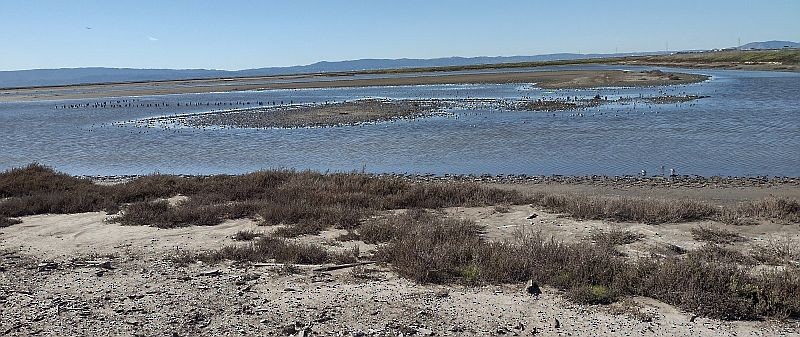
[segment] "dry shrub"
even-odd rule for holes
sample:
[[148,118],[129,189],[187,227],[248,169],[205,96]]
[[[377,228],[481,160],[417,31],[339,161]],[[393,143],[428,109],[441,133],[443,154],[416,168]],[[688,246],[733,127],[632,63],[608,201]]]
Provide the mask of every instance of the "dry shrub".
[[722,209],[719,213],[715,218],[715,220],[723,223],[728,225],[737,226],[750,226],[758,224],[754,219],[746,216],[734,209]]
[[800,247],[798,246],[798,242],[794,242],[787,237],[782,238],[769,239],[766,243],[757,245],[751,250],[751,256],[760,262],[775,265],[788,265],[793,264],[800,265]]
[[232,238],[233,240],[240,241],[250,241],[258,237],[263,236],[263,234],[261,233],[257,233],[253,231],[249,230],[239,230]]
[[191,194],[192,188],[190,179],[169,175],[154,174],[152,175],[144,176],[119,184],[107,186],[101,186],[109,199],[116,203],[130,203],[135,202],[148,201],[159,198],[168,198],[180,194],[188,195]]
[[[464,205],[483,205],[498,202],[525,201],[518,193],[487,189],[474,184],[439,184],[424,186],[388,178],[380,178],[357,174],[341,174],[323,175],[319,173],[282,171],[258,172],[241,176],[222,176],[189,178],[160,175],[146,176],[121,184],[109,186],[95,185],[86,180],[70,177],[40,166],[33,165],[24,169],[16,169],[0,176],[5,178],[8,193],[14,196],[0,203],[0,215],[12,217],[48,213],[72,213],[105,210],[116,213],[120,203],[134,202],[122,208],[124,213],[117,221],[129,225],[150,225],[166,228],[194,225],[214,225],[226,219],[260,216],[266,224],[285,224],[287,229],[281,231],[286,237],[316,233],[331,226],[347,229],[356,227],[362,219],[378,210],[401,208],[412,206],[437,207]],[[53,186],[68,186],[63,188],[24,191],[21,181],[26,179],[43,182],[54,179]],[[174,196],[178,194],[189,195],[189,201],[172,208],[155,199]]]
[[361,240],[361,236],[355,231],[351,229],[348,229],[347,232],[336,237],[336,241],[340,241],[344,242],[349,241]]
[[305,235],[316,235],[327,228],[327,226],[320,222],[309,222],[305,223],[301,223],[289,225],[284,226],[279,228],[272,232],[272,235],[278,237],[293,238]]
[[691,230],[692,235],[695,240],[700,241],[722,244],[731,244],[737,242],[745,241],[746,239],[740,235],[734,232],[720,228],[717,228],[705,226],[700,226],[692,229]]
[[27,195],[8,199],[0,203],[0,215],[15,217],[40,214],[69,214],[104,210],[111,206],[106,200],[98,191],[91,189],[80,191],[69,191],[57,192],[53,191],[32,195]]
[[[478,235],[482,228],[472,222],[438,218],[424,212],[411,212],[394,218],[382,224],[393,229],[379,231],[383,233],[391,233],[391,239],[376,254],[396,268],[400,274],[418,281],[440,283],[450,281],[461,277],[470,263],[474,261],[475,251],[483,242]],[[367,235],[366,242],[374,242],[371,237]],[[384,241],[387,237],[377,237],[377,241]],[[399,223],[395,223],[391,220],[398,219]]]
[[330,262],[343,263],[355,262],[357,258],[352,251],[340,253],[332,253],[316,245],[296,243],[284,239],[269,237],[261,237],[253,242],[245,245],[227,246],[215,251],[203,253],[196,255],[195,260],[214,263],[226,260],[241,262],[269,262],[303,264],[318,264]]
[[109,207],[112,203],[108,202],[102,191],[103,187],[93,184],[90,180],[77,178],[55,171],[48,167],[37,164],[32,164],[22,168],[15,168],[0,174],[0,198],[8,198],[0,203],[0,216],[15,217],[30,215],[52,213],[62,214],[77,213],[102,210]]
[[350,274],[353,278],[368,281],[378,281],[384,278],[379,274],[380,270],[379,269],[364,267],[366,266],[357,266],[350,269]]
[[[113,213],[123,208],[123,215],[118,221],[132,225],[151,225],[166,228],[194,225],[214,225],[226,219],[260,216],[266,224],[279,224],[290,225],[284,234],[290,236],[316,232],[331,227],[350,229],[357,227],[362,219],[378,211],[393,209],[421,207],[430,208],[524,203],[528,200],[517,192],[488,188],[475,183],[415,183],[393,178],[354,173],[323,174],[309,171],[299,172],[286,170],[264,171],[235,176],[183,177],[157,174],[138,178],[124,183],[110,186],[97,185],[86,179],[76,178],[37,164],[0,173],[0,199],[0,216],[11,217],[48,213],[73,213],[104,210]],[[158,200],[179,194],[189,197],[188,201],[175,207],[159,204]]]
[[1,216],[0,217],[0,228],[7,227],[12,225],[21,223],[23,221],[21,221],[17,219],[9,218]]
[[718,211],[715,207],[702,202],[689,200],[645,199],[617,197],[608,197],[577,195],[563,195],[537,194],[534,198],[534,203],[540,206],[560,213],[564,213],[576,218],[621,221],[631,221],[655,224],[662,223],[668,223],[685,222],[706,219],[716,215]]
[[46,166],[34,163],[22,168],[14,168],[0,174],[0,198],[7,197],[18,197],[57,192],[81,192],[97,189],[97,186],[87,179],[79,179],[66,174],[57,172]]
[[503,204],[501,205],[496,205],[494,208],[494,212],[499,213],[508,213],[512,210],[511,209],[510,205]]
[[755,201],[750,201],[740,204],[736,210],[740,217],[744,216],[749,217],[757,217],[779,221],[787,223],[800,223],[800,203],[797,199],[779,198],[766,198],[766,199]]
[[437,221],[439,218],[422,209],[412,209],[400,214],[382,218],[374,219],[363,224],[358,229],[358,236],[365,242],[371,244],[388,242],[394,239],[400,235],[400,231],[405,231],[412,227],[414,223],[420,223]]
[[174,228],[195,225],[216,225],[222,222],[221,214],[224,214],[224,206],[210,205],[197,205],[190,202],[172,206],[165,200],[133,203],[125,207],[121,216],[114,218],[114,221],[118,222],[123,225],[147,225],[162,228]]
[[578,303],[593,304],[601,304],[605,305],[613,303],[617,300],[617,294],[606,286],[600,285],[583,285],[571,289],[566,294],[568,298]]
[[712,245],[688,254],[660,259],[628,261],[614,253],[613,246],[555,242],[536,233],[520,233],[514,241],[488,242],[481,240],[474,224],[418,215],[414,219],[406,215],[387,219],[394,228],[389,242],[379,247],[375,257],[391,264],[400,275],[420,282],[503,283],[518,283],[530,280],[565,290],[568,297],[575,301],[592,304],[603,304],[612,302],[620,296],[645,296],[655,298],[702,316],[725,319],[758,319],[762,317],[800,317],[800,298],[792,294],[800,290],[800,270],[792,269],[767,274],[753,275],[740,268],[742,255]]
[[631,244],[644,238],[644,234],[633,232],[629,230],[612,229],[612,230],[606,232],[598,231],[593,232],[590,236],[590,239],[598,244],[611,246]]
[[751,265],[755,264],[755,260],[751,257],[744,254],[738,251],[721,247],[715,244],[708,243],[697,249],[687,252],[687,257],[710,263],[715,263],[733,265]]

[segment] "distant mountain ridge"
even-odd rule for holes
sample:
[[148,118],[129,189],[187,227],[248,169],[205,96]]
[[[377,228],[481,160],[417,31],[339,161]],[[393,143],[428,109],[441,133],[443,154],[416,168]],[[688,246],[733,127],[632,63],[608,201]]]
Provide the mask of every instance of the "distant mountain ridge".
[[771,49],[794,48],[800,48],[800,43],[789,41],[780,41],[772,40],[774,41],[751,42],[738,47],[736,49],[745,50],[756,50]]
[[[364,59],[341,61],[323,61],[307,65],[283,67],[269,67],[234,71],[201,69],[144,69],[91,67],[85,68],[41,69],[10,71],[0,71],[0,88],[6,88],[101,83],[193,79],[228,77],[263,76],[308,73],[337,72],[405,68],[457,66],[564,60],[666,54],[662,52],[649,52],[602,54],[587,54],[565,53],[525,56],[509,56],[453,57],[426,59]],[[734,48],[743,49],[762,49],[799,48],[800,44],[789,41],[764,41],[750,43]]]
[[233,71],[201,69],[146,69],[94,67],[80,68],[41,69],[10,71],[0,71],[0,88],[13,88],[18,87],[125,82],[191,79],[227,77],[263,76],[305,73],[338,72],[403,68],[455,66],[560,60],[662,54],[663,52],[644,52],[640,53],[592,54],[580,54],[566,53],[529,56],[465,57],[454,57],[427,59],[363,59],[331,62],[323,61],[307,65],[284,67],[270,67]]

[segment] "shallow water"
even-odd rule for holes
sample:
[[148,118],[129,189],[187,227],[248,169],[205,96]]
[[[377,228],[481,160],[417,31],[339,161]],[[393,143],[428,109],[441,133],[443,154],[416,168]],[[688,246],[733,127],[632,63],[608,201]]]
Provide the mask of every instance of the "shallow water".
[[[680,70],[711,75],[713,79],[699,84],[654,88],[543,90],[528,84],[487,85],[445,85],[283,90],[136,97],[134,104],[170,104],[150,107],[56,109],[64,105],[109,101],[113,99],[0,103],[0,170],[36,161],[73,174],[98,175],[142,174],[155,172],[195,174],[240,173],[266,168],[287,168],[338,171],[363,170],[377,172],[569,175],[634,175],[644,169],[651,175],[674,168],[680,174],[753,176],[800,176],[800,74],[790,73],[710,70]],[[509,112],[490,110],[455,110],[455,115],[354,126],[310,129],[242,129],[146,128],[111,124],[150,117],[254,106],[257,101],[280,104],[337,101],[369,97],[406,98],[499,98],[508,99],[576,96],[591,97],[597,93],[608,98],[687,94],[711,96],[688,103],[659,105],[608,105],[580,112]],[[564,67],[559,69],[622,69],[637,70],[650,68],[593,65]],[[220,101],[235,105],[214,106]],[[184,106],[188,102],[204,105]]]

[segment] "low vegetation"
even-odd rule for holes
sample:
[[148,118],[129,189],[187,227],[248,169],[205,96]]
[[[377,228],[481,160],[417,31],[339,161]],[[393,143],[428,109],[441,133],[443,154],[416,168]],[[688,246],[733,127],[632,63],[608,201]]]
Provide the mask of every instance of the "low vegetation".
[[383,242],[375,256],[392,265],[399,274],[419,282],[442,283],[457,282],[472,284],[477,282],[500,283],[519,283],[531,280],[564,290],[569,298],[582,303],[603,304],[613,302],[620,296],[645,296],[655,298],[703,316],[725,319],[757,319],[763,317],[800,317],[800,298],[794,295],[800,290],[800,270],[793,268],[760,274],[752,274],[740,267],[741,261],[736,253],[711,245],[695,253],[659,259],[631,261],[619,256],[611,246],[580,243],[571,244],[554,241],[536,233],[521,233],[514,242],[488,242],[481,239],[480,228],[473,224],[437,217],[425,212],[410,212],[375,223],[368,231],[381,234],[371,236],[375,241]]
[[[655,298],[703,316],[727,319],[756,319],[764,317],[800,317],[800,270],[795,265],[799,257],[792,244],[772,244],[755,248],[749,256],[719,246],[741,240],[735,233],[712,227],[698,227],[692,232],[696,239],[707,242],[702,248],[658,258],[630,260],[617,253],[615,246],[633,243],[642,237],[635,232],[618,230],[594,233],[591,238],[596,244],[559,242],[537,233],[520,232],[514,240],[490,243],[482,238],[483,228],[473,222],[447,218],[429,210],[457,206],[495,206],[495,212],[510,212],[510,205],[529,204],[577,218],[658,223],[716,219],[760,219],[796,223],[800,217],[797,200],[773,199],[745,203],[735,208],[720,208],[699,201],[619,198],[540,194],[528,196],[472,183],[419,183],[354,173],[323,174],[314,172],[266,171],[236,176],[182,177],[155,174],[114,185],[99,185],[36,164],[0,173],[0,226],[14,225],[16,217],[34,214],[103,211],[119,213],[114,219],[123,225],[146,225],[168,228],[192,225],[215,225],[227,219],[251,217],[267,225],[282,225],[269,237],[246,230],[233,237],[242,242],[214,251],[180,256],[179,260],[215,263],[223,260],[295,264],[346,263],[358,261],[359,251],[332,252],[320,247],[283,238],[315,233],[333,227],[348,230],[341,240],[358,239],[378,245],[374,258],[391,265],[400,275],[424,283],[521,283],[531,280],[563,290],[567,297],[580,303],[607,304],[626,296],[645,296]],[[759,262],[780,264],[782,268],[757,274],[746,268]],[[179,195],[186,196],[177,202],[169,198]]]
[[761,218],[768,219],[784,223],[800,223],[800,201],[782,198],[769,198],[761,200],[748,201],[741,204],[737,209],[737,215],[741,217]]
[[[163,228],[170,228],[194,225],[215,225],[227,219],[250,217],[258,218],[266,225],[284,225],[276,234],[287,237],[316,233],[331,226],[344,229],[356,227],[363,218],[383,210],[410,208],[436,208],[456,206],[477,206],[526,203],[528,199],[517,192],[488,188],[475,183],[416,183],[355,173],[324,174],[313,172],[277,171],[263,171],[236,176],[184,177],[161,175],[144,176],[118,185],[97,185],[88,180],[76,178],[33,163],[27,167],[14,169],[0,174],[0,198],[8,198],[0,203],[0,216],[11,217],[49,213],[59,214],[98,211],[122,210],[122,214],[113,220],[125,225],[148,225]],[[164,200],[177,195],[185,195],[188,199],[173,205]]]
[[9,218],[0,216],[0,228],[9,226],[21,223],[21,221],[17,219]]
[[[517,192],[490,188],[476,183],[454,182],[427,183],[355,173],[341,173],[325,174],[307,171],[299,172],[286,170],[262,171],[235,176],[182,177],[166,175],[149,175],[114,185],[98,185],[87,179],[79,179],[37,164],[0,173],[0,213],[1,223],[7,226],[16,222],[8,218],[47,213],[64,214],[106,210],[111,215],[123,210],[114,220],[126,225],[146,225],[168,228],[196,225],[215,225],[225,220],[249,217],[261,219],[263,225],[284,225],[277,232],[278,236],[289,237],[316,233],[330,227],[349,229],[359,226],[363,219],[382,211],[415,208],[433,209],[457,206],[496,206],[494,211],[503,212],[512,204],[531,204],[577,218],[652,223],[682,222],[711,219],[736,224],[752,223],[756,217],[787,223],[800,222],[800,205],[797,200],[775,198],[745,203],[737,208],[723,209],[700,201],[604,197],[566,194],[562,195],[540,193],[529,196]],[[173,205],[164,199],[183,194],[188,199]]]
[[256,238],[263,236],[265,234],[255,232],[250,230],[239,230],[232,238],[233,240],[240,241],[250,241]]
[[695,240],[720,244],[731,244],[737,242],[745,241],[746,239],[740,235],[734,232],[725,229],[706,226],[699,226],[701,227],[692,228],[691,232]]
[[567,214],[578,219],[594,219],[620,221],[630,221],[646,223],[663,223],[686,222],[711,218],[718,214],[718,209],[711,205],[699,201],[683,200],[639,199],[635,198],[590,196],[582,195],[559,195],[540,193],[533,197],[533,203],[550,210]]
[[605,232],[601,231],[596,231],[591,234],[589,238],[592,241],[600,245],[613,246],[630,244],[640,240],[645,236],[643,234],[634,232],[627,230],[613,229]]
[[192,256],[192,260],[214,263],[226,260],[241,262],[253,262],[262,263],[267,262],[301,264],[344,263],[356,262],[358,255],[358,251],[348,251],[340,253],[333,253],[317,245],[298,243],[279,238],[267,237],[261,237],[251,243],[243,245],[231,245],[215,251],[202,253]]
[[690,63],[699,64],[712,62],[729,63],[760,63],[773,62],[785,65],[795,65],[800,64],[800,50],[796,49],[785,49],[783,50],[764,50],[742,51],[735,50],[711,52],[699,53],[689,53],[668,55],[648,56],[629,58],[647,62],[678,63]]
[[787,236],[783,238],[772,238],[761,244],[755,246],[749,254],[758,261],[762,263],[774,265],[791,265],[800,266],[800,242],[790,240]]

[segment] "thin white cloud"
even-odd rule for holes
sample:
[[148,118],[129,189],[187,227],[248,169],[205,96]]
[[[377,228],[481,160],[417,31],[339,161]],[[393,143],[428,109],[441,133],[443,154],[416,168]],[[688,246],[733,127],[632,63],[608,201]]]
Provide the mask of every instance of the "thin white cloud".
[[147,36],[148,40],[153,41],[157,41],[160,39],[151,36]]

